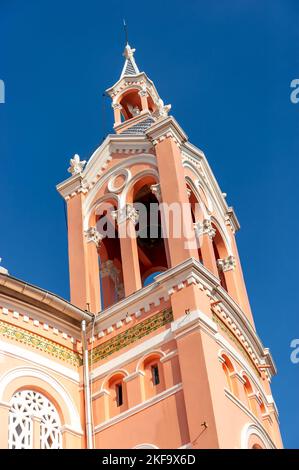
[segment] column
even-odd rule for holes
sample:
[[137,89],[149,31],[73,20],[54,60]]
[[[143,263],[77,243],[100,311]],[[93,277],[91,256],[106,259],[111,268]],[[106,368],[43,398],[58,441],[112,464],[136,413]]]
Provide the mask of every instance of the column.
[[[187,138],[180,127],[172,117],[166,117],[152,126],[147,133],[154,145],[156,154],[159,174],[161,191],[163,204],[163,217],[164,221],[169,221],[168,225],[168,241],[171,267],[175,266],[189,258],[192,257],[198,260],[197,246],[193,226],[190,206],[184,174],[181,155],[180,146]],[[180,214],[175,214],[174,219],[172,216],[172,209],[175,205]],[[179,226],[181,223],[181,229],[178,235],[176,230]]]
[[32,437],[32,448],[35,449],[40,449],[41,447],[41,418],[37,416],[33,415],[32,417],[31,415],[32,425],[32,432],[33,430]]
[[83,207],[84,195],[79,193],[69,199],[67,204],[68,220],[68,243],[69,261],[70,283],[70,289],[71,303],[84,310],[87,308],[87,304],[91,304],[89,293],[89,282],[87,256],[87,249],[84,231],[83,228]]
[[128,296],[138,290],[142,287],[140,272],[137,243],[135,226],[138,221],[138,213],[131,204],[126,204],[126,206],[112,213],[113,217],[118,219],[118,233],[120,242],[121,252],[122,266],[124,285],[125,296]]
[[0,402],[0,424],[1,422],[0,431],[0,449],[7,449],[8,447],[8,432],[9,416],[10,404],[5,402]]
[[143,383],[144,372],[138,371],[124,378],[124,382],[126,383],[127,394],[128,408],[132,407],[139,404],[145,400],[145,397]]
[[112,107],[114,111],[114,118],[115,122],[114,127],[115,127],[120,124],[121,124],[121,111],[122,107],[121,105],[117,103],[113,103],[112,106]]
[[218,277],[218,272],[213,245],[213,238],[215,235],[215,229],[212,227],[210,219],[204,219],[203,222],[199,221],[194,224],[195,231],[201,250],[202,257],[203,261],[203,265],[216,276]]

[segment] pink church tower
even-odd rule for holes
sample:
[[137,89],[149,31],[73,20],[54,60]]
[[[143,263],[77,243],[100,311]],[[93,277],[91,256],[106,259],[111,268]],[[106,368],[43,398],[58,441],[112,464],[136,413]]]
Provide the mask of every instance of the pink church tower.
[[[271,394],[270,382],[276,371],[269,349],[264,347],[256,332],[247,294],[235,237],[240,225],[233,209],[229,207],[203,152],[188,141],[188,137],[170,112],[171,106],[164,104],[153,82],[137,66],[132,48],[127,44],[124,51],[125,62],[119,79],[107,92],[111,98],[114,115],[114,134],[108,135],[86,164],[76,155],[71,161],[70,171],[73,176],[57,186],[67,205],[71,304],[94,315],[87,327],[89,360],[79,369],[86,386],[78,391],[85,406],[84,427],[86,440],[84,446],[99,448],[282,448],[276,405]],[[153,207],[157,208],[154,223],[149,215]],[[140,206],[147,208],[147,217],[141,217]]]

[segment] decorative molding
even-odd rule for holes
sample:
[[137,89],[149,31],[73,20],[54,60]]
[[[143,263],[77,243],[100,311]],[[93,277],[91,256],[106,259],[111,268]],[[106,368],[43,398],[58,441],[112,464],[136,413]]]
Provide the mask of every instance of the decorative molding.
[[102,234],[99,233],[96,227],[90,227],[89,229],[85,231],[85,235],[87,239],[87,242],[90,243],[90,242],[95,243],[96,246],[99,247],[103,239],[104,238]]
[[211,240],[212,239],[213,239],[216,234],[216,230],[213,227],[210,219],[205,219],[201,222],[202,221],[199,221],[193,224],[194,226],[195,232],[197,237],[199,238],[203,235],[207,234]]
[[180,146],[189,139],[183,130],[172,116],[168,117],[165,117],[159,120],[154,124],[146,131],[146,135],[150,138],[154,146],[160,142],[167,138],[172,138],[176,144],[180,147]]
[[173,320],[172,310],[168,309],[158,313],[152,316],[103,343],[94,348],[90,355],[91,362],[94,363],[105,358],[144,337],[168,323],[172,322]]
[[69,363],[75,366],[80,366],[82,362],[81,358],[79,353],[73,351],[52,341],[18,327],[8,324],[0,320],[0,335],[19,342],[26,345],[39,350],[48,354],[55,358]]
[[224,272],[230,271],[231,270],[235,270],[236,266],[236,261],[234,256],[232,255],[230,255],[223,259],[218,259],[217,262],[218,267]]
[[125,206],[117,210],[113,211],[111,211],[111,215],[114,220],[118,220],[117,221],[119,225],[127,220],[131,220],[134,224],[135,226],[138,222],[139,216],[138,212],[134,207],[132,204],[125,204]]
[[157,198],[158,202],[161,202],[162,198],[161,189],[160,183],[156,183],[158,184],[152,184],[150,187],[151,192],[153,193],[156,198]]

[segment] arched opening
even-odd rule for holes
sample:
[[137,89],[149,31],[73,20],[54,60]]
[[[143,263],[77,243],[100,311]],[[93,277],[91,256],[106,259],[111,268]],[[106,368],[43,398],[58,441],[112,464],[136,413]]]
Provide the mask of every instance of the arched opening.
[[43,394],[35,390],[28,389],[24,389],[15,393],[10,401],[9,422],[9,449],[28,449],[32,448],[51,449],[58,449],[62,448],[62,443],[61,424],[59,414],[53,403]]
[[133,117],[137,116],[141,113],[142,109],[141,100],[139,93],[139,90],[135,89],[130,89],[128,92],[123,94],[120,101],[120,105],[122,106],[121,112],[125,120],[131,119]]
[[223,265],[219,263],[221,259],[225,259],[227,256],[227,251],[226,246],[220,233],[220,232],[214,224],[212,224],[212,226],[215,230],[215,235],[213,239],[213,248],[217,266],[219,279],[220,279],[221,286],[227,291],[227,285],[225,277],[225,274],[223,270]]
[[114,375],[109,379],[108,384],[108,390],[110,395],[109,404],[109,414],[110,418],[117,415],[121,413],[127,409],[127,395],[126,384],[124,380],[125,375],[120,372]]
[[234,377],[235,371],[235,369],[231,361],[227,355],[224,354],[221,356],[222,360],[222,368],[226,378],[227,385],[229,389],[234,395],[238,396],[238,387],[235,376]]
[[100,286],[101,296],[101,304],[103,309],[107,308],[120,300],[124,297],[124,290],[122,264],[120,242],[118,234],[118,229],[117,225],[112,217],[112,212],[116,210],[116,205],[113,203],[105,202],[97,209],[96,220],[96,225],[99,233],[107,235],[102,240],[98,247],[99,263]]
[[152,282],[155,276],[168,269],[168,263],[166,251],[166,240],[163,236],[161,216],[158,200],[151,190],[151,185],[156,182],[152,179],[136,182],[134,187],[133,196],[134,207],[138,210],[139,218],[136,228],[137,234],[137,243],[140,274],[143,286],[147,285]]
[[251,398],[253,394],[253,389],[251,383],[246,375],[243,375],[244,384],[243,385],[246,398],[247,406],[255,415],[257,414],[256,411],[255,407],[253,405]]
[[165,383],[164,378],[163,367],[160,360],[161,359],[161,355],[157,353],[154,353],[145,358],[143,361],[142,367],[144,372],[144,388],[145,398],[147,399],[160,393],[165,389]]

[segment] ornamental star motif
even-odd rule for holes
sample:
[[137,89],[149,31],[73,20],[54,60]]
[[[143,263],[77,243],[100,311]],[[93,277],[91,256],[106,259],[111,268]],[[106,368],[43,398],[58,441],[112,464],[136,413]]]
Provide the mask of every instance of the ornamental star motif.
[[86,163],[86,161],[81,161],[79,155],[77,154],[76,153],[72,159],[70,159],[70,166],[67,171],[73,175],[74,175],[78,174],[82,172],[84,167]]

